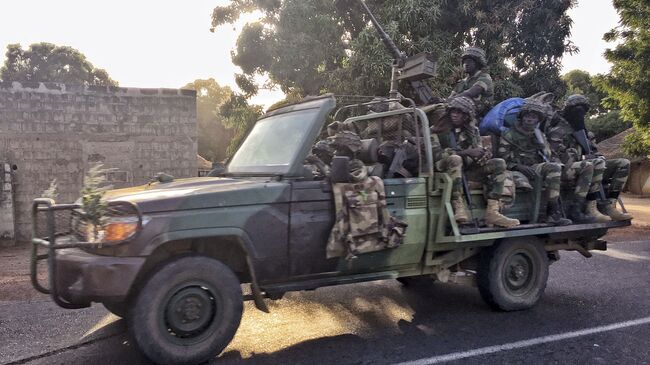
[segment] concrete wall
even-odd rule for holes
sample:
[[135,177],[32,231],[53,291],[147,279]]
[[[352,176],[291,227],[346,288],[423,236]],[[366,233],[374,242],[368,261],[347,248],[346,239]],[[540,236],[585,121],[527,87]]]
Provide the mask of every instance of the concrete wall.
[[627,183],[627,188],[631,193],[639,195],[650,195],[650,160],[646,159],[640,159],[642,160],[633,161],[631,164],[631,169],[630,176]]
[[0,246],[12,245],[15,241],[15,230],[14,207],[12,167],[10,163],[2,163],[0,160]]
[[78,198],[85,172],[94,163],[103,163],[105,168],[116,168],[107,177],[116,188],[146,183],[158,172],[163,171],[177,177],[195,176],[197,148],[196,94],[190,90],[70,86],[61,84],[15,83],[0,86],[0,162],[5,161],[16,166],[13,182],[17,241],[28,240],[31,225],[29,212],[32,199],[40,196],[55,177],[58,183],[58,202],[73,202]]

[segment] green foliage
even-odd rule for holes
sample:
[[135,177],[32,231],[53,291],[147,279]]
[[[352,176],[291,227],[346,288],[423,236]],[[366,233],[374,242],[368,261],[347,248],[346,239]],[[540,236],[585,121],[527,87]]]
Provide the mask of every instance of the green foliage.
[[620,112],[619,110],[614,110],[612,111],[606,112],[590,118],[586,120],[587,129],[595,134],[597,142],[607,139],[630,128],[632,124],[621,119]]
[[650,158],[650,131],[648,128],[640,130],[635,127],[634,133],[627,135],[623,143],[622,147],[626,154],[633,156],[642,156]]
[[225,127],[225,117],[219,113],[220,107],[230,100],[232,90],[226,86],[221,86],[212,78],[208,79],[198,79],[193,82],[186,85],[182,88],[194,90],[197,92],[197,107],[198,151],[199,155],[211,161],[220,161],[226,158],[226,150],[234,135],[233,131]]
[[102,199],[106,191],[112,189],[112,186],[103,186],[106,181],[106,173],[112,171],[112,169],[104,169],[102,164],[94,164],[88,171],[83,180],[83,187],[81,191],[81,206],[86,218],[95,228],[95,236],[99,231],[100,227],[104,224],[108,207],[106,202]]
[[50,183],[49,187],[45,190],[43,192],[41,195],[42,198],[47,198],[55,200],[58,196],[58,191],[57,193],[58,187],[57,180],[55,177]]
[[[446,97],[457,80],[463,76],[459,59],[462,47],[472,44],[479,45],[487,51],[490,72],[495,80],[498,98],[529,95],[541,90],[551,90],[563,96],[563,84],[559,76],[562,54],[577,51],[568,39],[572,22],[565,12],[575,4],[572,0],[545,1],[539,0],[440,1],[422,0],[389,1],[367,0],[368,5],[401,50],[411,55],[424,51],[433,52],[438,57],[438,75],[428,81],[439,96]],[[284,92],[303,96],[332,92],[339,94],[381,95],[387,94],[392,59],[370,25],[357,0],[231,0],[228,5],[215,7],[211,25],[215,27],[235,22],[241,14],[257,11],[263,13],[260,21],[244,26],[233,55],[233,62],[242,68],[248,87],[254,75],[268,75],[272,84],[278,85]],[[401,84],[400,90],[408,96],[408,88]],[[249,87],[247,93],[255,89]]]
[[562,79],[566,84],[567,91],[566,92],[565,98],[573,94],[581,94],[587,97],[591,105],[590,114],[593,115],[604,113],[613,109],[618,109],[615,103],[606,104],[607,95],[599,85],[601,74],[593,78],[588,72],[580,70],[573,70],[562,76]]
[[249,105],[246,96],[239,94],[231,93],[229,100],[220,107],[220,113],[224,118],[224,127],[233,131],[234,135],[226,151],[228,158],[234,154],[245,136],[262,114],[263,110],[261,106],[257,105]]
[[28,49],[23,50],[20,44],[11,44],[7,45],[6,59],[4,65],[0,70],[0,79],[4,82],[20,81],[47,82],[103,86],[117,86],[117,82],[111,79],[105,70],[96,68],[87,60],[85,55],[73,48],[66,46],[59,46],[49,43],[33,43]]
[[620,16],[620,26],[605,34],[604,39],[611,42],[617,42],[616,48],[606,50],[605,57],[612,65],[610,74],[602,77],[601,83],[604,90],[612,100],[620,105],[621,113],[623,119],[634,124],[636,132],[627,137],[624,147],[627,153],[639,156],[650,155],[650,9],[650,3],[646,0],[614,0],[613,4]]

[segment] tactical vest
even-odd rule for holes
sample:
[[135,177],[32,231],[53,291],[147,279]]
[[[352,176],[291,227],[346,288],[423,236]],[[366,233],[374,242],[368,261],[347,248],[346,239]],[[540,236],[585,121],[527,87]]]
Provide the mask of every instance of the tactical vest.
[[349,260],[357,257],[355,255],[396,247],[402,244],[407,224],[390,216],[386,207],[386,200],[383,181],[379,178],[373,176],[367,178],[363,181],[355,183],[335,183],[332,187],[335,202],[336,218],[327,245],[327,258],[344,256]]

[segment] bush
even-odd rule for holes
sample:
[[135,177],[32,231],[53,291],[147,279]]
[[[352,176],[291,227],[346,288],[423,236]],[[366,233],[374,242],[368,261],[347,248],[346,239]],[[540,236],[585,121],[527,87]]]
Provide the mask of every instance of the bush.
[[587,129],[595,134],[597,142],[610,138],[617,134],[629,129],[632,125],[631,123],[623,121],[620,116],[620,111],[614,110],[593,117],[586,120]]

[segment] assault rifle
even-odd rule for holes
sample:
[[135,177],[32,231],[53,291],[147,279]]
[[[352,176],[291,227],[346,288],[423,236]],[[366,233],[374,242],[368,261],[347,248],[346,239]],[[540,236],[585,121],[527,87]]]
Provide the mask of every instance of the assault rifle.
[[[469,209],[470,217],[473,222],[477,232],[479,228],[478,219],[473,216],[473,210],[475,207],[471,195],[471,191],[465,174],[461,169],[461,179],[463,190]],[[449,141],[452,149],[456,151],[460,151],[462,149],[458,145],[453,129],[449,131]]]
[[[546,145],[544,136],[539,128],[535,128],[534,132],[536,140],[541,147],[542,145],[542,149],[538,149],[537,151],[544,161],[545,162],[551,162],[550,160],[550,156],[548,156],[544,150],[544,146]],[[560,209],[562,213],[562,216],[566,218],[566,214],[565,214],[563,202],[560,194],[559,198],[558,196],[558,201]]]
[[[592,155],[591,146],[587,137],[586,131],[585,129],[582,129],[572,132],[572,135],[580,145],[587,156]],[[607,198],[601,181],[599,188],[599,193],[601,200],[607,200]],[[627,211],[620,197],[617,200],[620,205],[622,210],[627,214]]]
[[359,0],[359,2],[370,19],[384,45],[391,54],[393,58],[391,81],[390,98],[397,98],[398,94],[398,83],[401,79],[407,81],[416,94],[422,105],[427,105],[436,103],[439,99],[433,96],[433,92],[430,88],[423,80],[431,77],[436,74],[436,59],[434,55],[426,52],[422,52],[411,57],[407,57],[395,44],[379,23],[363,0]]

